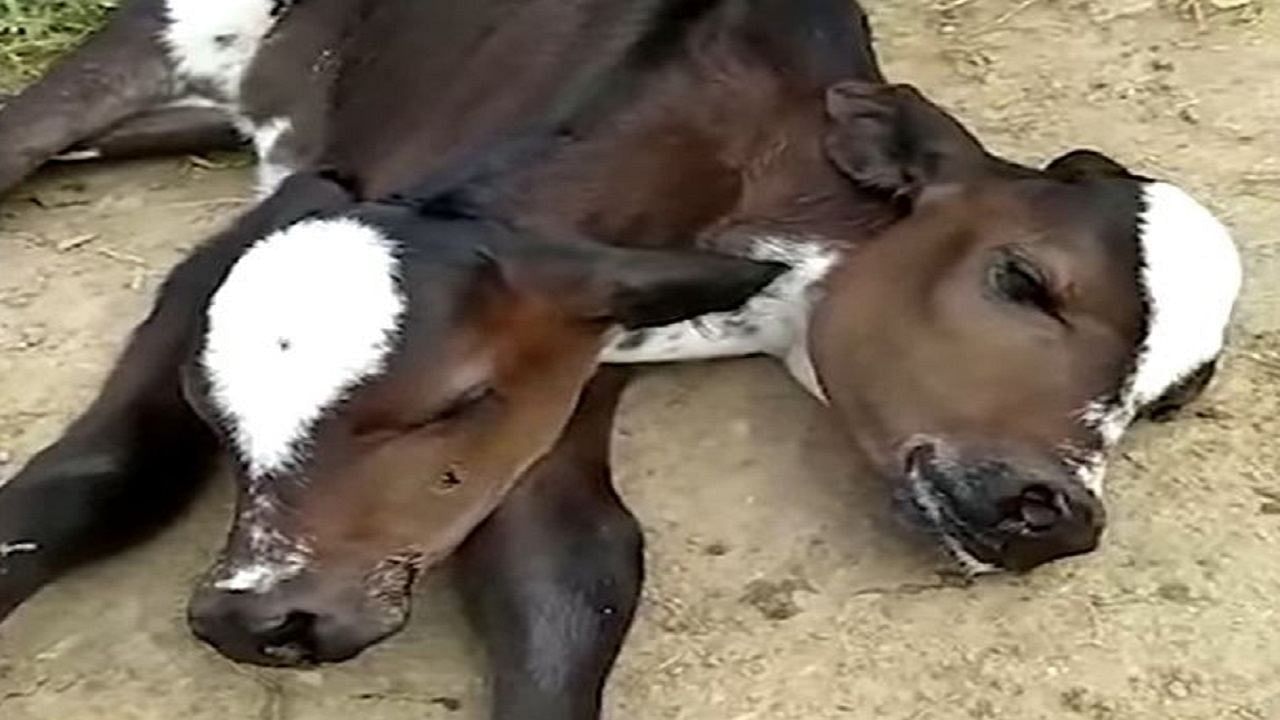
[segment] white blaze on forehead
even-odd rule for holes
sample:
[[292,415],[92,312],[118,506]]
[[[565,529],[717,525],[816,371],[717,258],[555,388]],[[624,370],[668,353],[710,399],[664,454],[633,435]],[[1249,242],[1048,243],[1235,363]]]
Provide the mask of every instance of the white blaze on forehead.
[[1242,275],[1239,253],[1226,227],[1210,211],[1183,191],[1168,183],[1147,183],[1143,195],[1145,207],[1139,223],[1142,263],[1142,279],[1149,306],[1148,329],[1129,389],[1138,408],[1159,398],[1163,393],[1221,352],[1234,303],[1240,290]]
[[[1106,445],[1115,444],[1140,408],[1154,401],[1205,364],[1215,359],[1223,349],[1227,327],[1242,283],[1241,258],[1228,230],[1210,211],[1179,188],[1166,183],[1154,182],[1142,185],[1143,209],[1137,223],[1140,260],[1140,289],[1145,297],[1148,312],[1146,334],[1139,346],[1131,376],[1126,379],[1118,399],[1094,402],[1082,412],[1085,423],[1099,430]],[[1102,466],[1098,461],[1092,471],[1100,477]]]
[[303,221],[260,240],[238,260],[210,302],[202,362],[210,387],[210,400],[229,425],[233,441],[253,477],[281,469],[294,461],[307,432],[323,413],[359,382],[381,371],[394,340],[406,304],[397,282],[398,264],[395,245],[378,230],[349,218]]

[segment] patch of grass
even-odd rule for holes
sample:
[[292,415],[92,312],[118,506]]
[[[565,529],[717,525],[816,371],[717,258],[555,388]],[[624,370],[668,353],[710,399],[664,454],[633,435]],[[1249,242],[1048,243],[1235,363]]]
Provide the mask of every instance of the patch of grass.
[[0,0],[0,89],[12,89],[38,76],[54,58],[74,46],[86,35],[100,26],[107,13],[119,4],[119,0]]

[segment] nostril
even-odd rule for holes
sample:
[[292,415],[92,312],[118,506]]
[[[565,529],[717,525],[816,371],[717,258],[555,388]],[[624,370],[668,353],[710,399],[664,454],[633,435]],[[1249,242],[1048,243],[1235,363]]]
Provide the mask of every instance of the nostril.
[[316,648],[315,626],[317,618],[315,614],[303,611],[291,611],[273,626],[258,633],[260,651],[262,655],[276,662],[287,665],[295,665],[307,663],[314,657]]
[[298,666],[310,664],[313,660],[315,654],[313,648],[290,642],[276,645],[265,645],[260,649],[261,655],[274,663],[284,666]]
[[310,636],[315,623],[316,617],[313,613],[302,611],[291,611],[280,620],[263,630],[260,634],[263,639],[270,642],[281,641],[289,641]]
[[1002,503],[1001,513],[1006,522],[1012,522],[1023,528],[1035,532],[1043,532],[1051,529],[1062,520],[1067,511],[1059,493],[1044,485],[1032,485],[1023,489],[1019,495]]

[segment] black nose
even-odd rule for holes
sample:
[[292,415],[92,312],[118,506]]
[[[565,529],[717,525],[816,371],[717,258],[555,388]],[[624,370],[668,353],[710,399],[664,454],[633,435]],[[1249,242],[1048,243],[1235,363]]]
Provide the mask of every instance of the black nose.
[[997,503],[1000,516],[1000,526],[1008,532],[1023,533],[1046,533],[1065,522],[1070,522],[1076,512],[1066,492],[1043,483],[1035,482],[1026,485],[1015,494],[1000,499]]
[[1050,481],[1033,481],[1027,484],[1014,496],[1008,496],[1001,504],[1002,520],[998,529],[1004,540],[1000,561],[1005,567],[1015,570],[1026,570],[1056,559],[1092,551],[1097,547],[1105,522],[1105,510],[1099,498],[1070,475]]
[[312,612],[285,606],[269,594],[230,592],[205,587],[197,592],[189,605],[188,620],[193,633],[224,655],[235,661],[268,666],[300,666],[323,661],[324,649],[317,631],[318,616]]
[[266,593],[228,592],[206,585],[193,594],[187,613],[187,621],[195,635],[230,659],[254,665],[292,667],[347,660],[388,634],[392,628],[374,619],[365,619],[354,612],[320,611],[306,606],[286,590]]
[[1096,547],[1105,522],[1105,511],[1099,499],[1079,482],[1067,467],[1051,462],[1018,462],[1002,459],[940,461],[933,449],[912,455],[920,477],[944,509],[944,522],[952,526],[941,528],[963,542],[966,549],[980,559],[1009,569],[1025,570],[1055,559],[1091,551]]

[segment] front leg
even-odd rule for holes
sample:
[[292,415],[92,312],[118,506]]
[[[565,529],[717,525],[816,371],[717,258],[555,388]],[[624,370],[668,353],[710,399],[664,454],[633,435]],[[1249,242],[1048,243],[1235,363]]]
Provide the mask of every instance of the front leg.
[[75,565],[102,556],[142,538],[173,517],[195,495],[218,448],[214,437],[185,401],[180,383],[180,369],[187,356],[207,301],[244,248],[273,229],[313,211],[347,201],[346,191],[320,176],[299,175],[288,180],[275,195],[239,219],[230,229],[207,243],[170,273],[149,316],[135,331],[96,400],[55,443],[38,453],[14,478],[0,488],[0,621],[42,586]]
[[634,615],[643,576],[642,535],[638,524],[614,491],[608,459],[612,417],[628,375],[623,370],[606,368],[587,386],[574,417],[555,447],[524,476],[514,491],[457,552],[458,578],[470,615],[486,647],[494,672],[494,720],[594,720],[599,717],[604,684]]
[[101,133],[79,141],[52,158],[56,162],[75,162],[93,160],[119,160],[153,156],[198,154],[215,151],[230,151],[248,148],[246,141],[225,111],[215,107],[173,105],[160,107],[131,116]]

